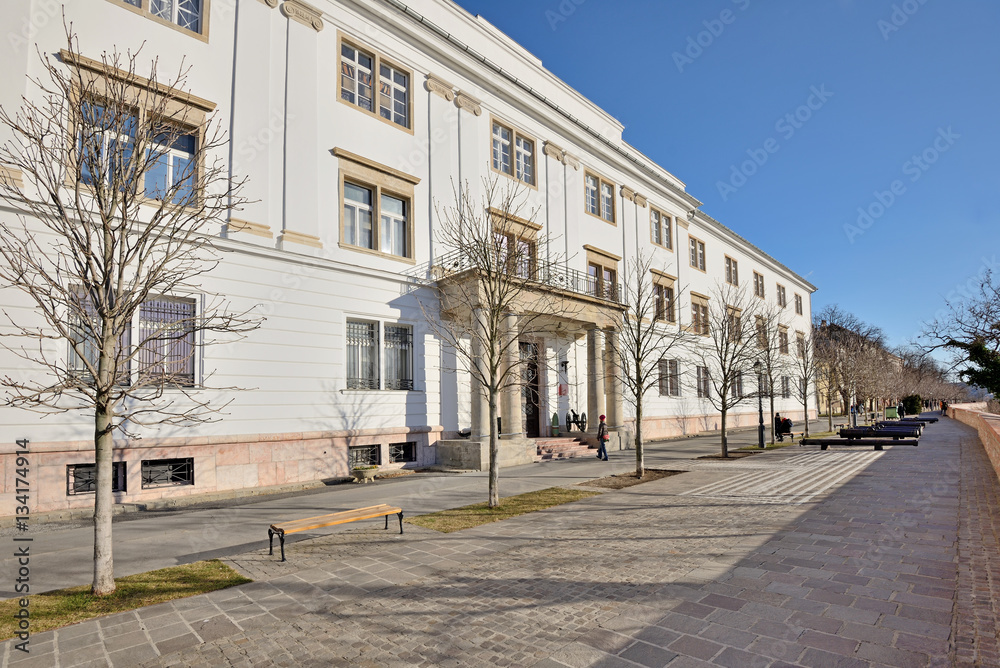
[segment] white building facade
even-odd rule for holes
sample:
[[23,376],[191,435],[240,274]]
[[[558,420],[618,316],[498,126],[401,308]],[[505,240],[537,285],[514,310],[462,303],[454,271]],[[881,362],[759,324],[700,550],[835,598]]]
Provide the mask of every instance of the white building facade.
[[[529,241],[558,255],[567,274],[583,277],[574,290],[591,315],[568,321],[565,333],[532,343],[542,360],[536,397],[529,408],[508,400],[512,430],[523,439],[549,433],[552,413],[607,413],[612,426],[629,429],[628,409],[615,382],[606,385],[596,370],[612,331],[602,312],[616,308],[616,286],[636,253],[652,253],[662,284],[685,290],[676,307],[677,326],[691,327],[699,305],[727,278],[773,304],[781,300],[789,336],[810,331],[812,285],[705,213],[681,181],[622,140],[623,125],[543,68],[542,63],[487,22],[444,0],[174,0],[78,0],[65,3],[83,57],[97,59],[106,51],[138,48],[165,73],[190,65],[185,103],[217,118],[230,135],[229,169],[246,180],[249,203],[216,232],[226,256],[201,287],[232,301],[234,311],[254,307],[267,320],[244,340],[201,351],[190,369],[195,385],[211,375],[213,385],[249,388],[235,394],[221,421],[193,428],[159,427],[117,445],[116,501],[126,503],[245,489],[275,489],[348,475],[351,462],[375,462],[385,468],[421,467],[443,462],[439,444],[482,432],[482,408],[467,377],[447,371],[451,357],[428,325],[413,288],[442,258],[437,209],[454,204],[454,185],[468,183],[475,193],[486,176],[520,182],[535,210]],[[4,507],[14,509],[14,439],[30,439],[36,512],[88,507],[93,501],[86,479],[93,460],[93,420],[84,413],[39,418],[23,410],[0,408],[7,444],[2,446]],[[0,24],[12,26],[0,73],[0,104],[12,113],[23,96],[39,95],[27,79],[41,72],[34,45],[56,58],[65,41],[56,3],[28,0],[0,5]],[[646,398],[646,439],[717,429],[720,416],[698,393],[694,362],[680,358],[669,369],[680,381]],[[1,305],[16,319],[31,322],[31,308],[21,295],[0,289]],[[794,388],[776,400],[779,412],[801,419],[802,409]],[[730,426],[756,424],[756,401],[731,413]],[[15,374],[32,374],[29,364],[0,351],[1,366]],[[11,219],[13,210],[0,202],[0,214]]]

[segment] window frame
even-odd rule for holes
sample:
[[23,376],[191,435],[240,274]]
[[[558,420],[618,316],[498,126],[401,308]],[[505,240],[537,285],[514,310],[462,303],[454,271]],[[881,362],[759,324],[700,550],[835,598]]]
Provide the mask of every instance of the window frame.
[[689,247],[688,251],[690,267],[703,272],[707,273],[706,247],[705,242],[689,234]]
[[696,366],[696,385],[697,391],[696,396],[700,399],[711,399],[711,377],[708,367],[704,366]]
[[[415,381],[417,349],[417,326],[412,322],[376,317],[360,314],[346,314],[343,327],[343,350],[344,388],[341,392],[408,392],[417,391]],[[358,382],[352,387],[352,380],[358,381],[365,380],[360,377],[353,379],[349,376],[350,359],[351,353],[349,327],[352,323],[373,327],[375,338],[371,357],[374,364],[374,371],[377,381],[373,386],[362,386]],[[406,362],[408,379],[409,387],[390,387],[391,380],[389,376],[390,366],[389,357],[394,349],[389,343],[388,328],[409,328],[409,356]],[[362,357],[358,356],[357,366],[360,371]]]
[[154,14],[150,8],[151,0],[138,0],[138,6],[127,0],[107,0],[113,4],[160,24],[207,43],[209,39],[209,32],[212,0],[200,0],[201,6],[201,11],[199,19],[200,24],[199,31],[194,31]]
[[795,313],[798,315],[804,315],[804,301],[802,295],[797,293],[793,293],[794,302],[795,308]]
[[754,295],[761,299],[766,299],[766,285],[764,275],[754,270],[753,274],[754,278]]
[[709,317],[709,297],[695,293],[691,293],[691,298],[692,318],[690,330],[697,335],[706,337],[711,335],[711,327]]
[[735,286],[739,286],[738,267],[738,261],[730,256],[725,254],[725,279],[728,284]]
[[790,377],[788,376],[781,376],[781,398],[785,399],[789,399],[792,397]]
[[659,378],[658,382],[659,388],[659,396],[664,397],[681,397],[680,368],[678,359],[674,358],[661,358],[658,362]]
[[778,345],[779,353],[785,355],[790,354],[790,350],[789,331],[787,326],[779,325],[778,330]]
[[[588,169],[584,169],[584,210],[586,214],[599,219],[610,225],[617,226],[617,198],[616,191],[617,185],[612,181],[602,176],[594,170]],[[596,204],[597,212],[590,211],[589,200],[588,178],[592,178],[596,180],[597,184],[596,193]],[[610,209],[611,219],[609,220],[605,215],[603,194],[606,187],[610,189],[611,193],[610,202]]]
[[804,359],[806,350],[805,334],[800,331],[796,331],[796,355],[798,359]]
[[787,300],[787,292],[785,286],[779,283],[776,283],[776,301],[778,305],[782,308],[787,308],[788,303]]
[[[407,442],[391,443],[388,444],[388,463],[396,464],[416,463],[418,460],[418,446],[416,441],[405,441]],[[412,448],[412,458],[398,458],[394,456],[394,448],[405,453],[407,448]]]
[[[151,460],[142,460],[140,471],[140,486],[142,490],[149,489],[166,488],[184,486],[195,486],[194,457],[181,457],[179,458],[170,458]],[[187,467],[188,476],[176,481],[171,481],[155,484],[151,483],[147,483],[147,468],[155,464],[159,466],[167,465],[171,466],[176,465],[181,467]],[[169,476],[175,475],[172,468]],[[182,468],[181,473],[186,472]]]
[[[589,245],[584,245],[586,256],[587,294],[592,297],[604,300],[610,300],[618,303],[621,296],[618,279],[619,275],[618,264],[622,258]],[[604,289],[609,282],[607,278],[607,273],[611,273],[610,289]],[[596,268],[596,274],[591,273],[591,268]]]
[[[67,496],[78,496],[92,494],[96,494],[96,480],[94,481],[95,489],[91,490],[83,490],[77,491],[74,485],[74,475],[77,469],[84,468],[92,468],[96,477],[96,463],[75,463],[77,464],[66,464],[66,473],[67,483],[66,492]],[[127,494],[127,463],[123,461],[112,461],[112,494]]]
[[[339,207],[338,211],[340,248],[415,265],[415,213],[416,209],[415,190],[421,179],[335,147],[332,152],[339,160]],[[372,194],[372,248],[347,242],[347,227],[345,223],[346,184],[370,190]],[[405,229],[407,236],[406,255],[402,256],[382,250],[382,196],[403,200],[407,216]]]
[[[491,115],[489,161],[491,171],[513,179],[533,189],[538,190],[538,150],[539,142],[535,137],[496,117]],[[494,164],[494,129],[500,127],[510,133],[509,145],[510,153],[510,172],[505,171]],[[519,155],[522,149],[518,146],[519,140],[531,144],[531,181],[524,179],[519,173]]]
[[[669,250],[673,249],[672,243],[673,227],[674,222],[673,217],[666,213],[661,209],[650,206],[650,240],[653,245]],[[657,217],[656,227],[659,229],[660,241],[656,241],[653,232],[654,225],[653,223],[654,217]]]
[[[393,127],[413,135],[414,131],[415,87],[414,71],[391,56],[386,56],[381,52],[338,30],[336,53],[336,82],[335,91],[336,99],[341,103],[361,112]],[[372,109],[368,110],[356,102],[351,102],[342,96],[343,56],[343,49],[345,45],[372,58]],[[385,118],[380,111],[381,83],[381,68],[383,64],[407,76],[408,83],[407,98],[407,125],[401,125],[390,119]]]
[[[144,369],[142,350],[149,341],[142,335],[143,329],[143,307],[152,302],[183,303],[191,306],[192,314],[190,318],[192,325],[196,325],[199,319],[200,305],[198,298],[168,295],[150,295],[140,306],[136,314],[136,321],[132,325],[133,330],[137,330],[139,334],[135,339],[135,345],[138,349],[136,360],[136,374],[144,374],[149,373]],[[195,388],[198,384],[198,354],[199,347],[197,326],[194,326],[191,331],[186,334],[191,336],[191,352],[181,359],[186,359],[185,364],[190,364],[190,382],[166,382],[160,381],[164,387],[187,388]],[[177,374],[159,373],[160,378]],[[161,339],[155,338],[150,341],[156,341]],[[184,374],[185,379],[189,374]]]
[[[382,449],[380,444],[357,444],[357,445],[347,445],[347,460],[348,470],[352,470],[358,466],[382,466]],[[354,454],[363,452],[375,454],[374,458],[367,456],[363,462]]]

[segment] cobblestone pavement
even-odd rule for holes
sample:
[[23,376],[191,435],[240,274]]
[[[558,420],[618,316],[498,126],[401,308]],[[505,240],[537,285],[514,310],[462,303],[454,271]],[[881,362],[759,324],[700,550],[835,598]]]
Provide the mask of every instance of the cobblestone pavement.
[[[482,666],[672,666],[1000,666],[997,652],[1000,488],[973,430],[952,420],[928,428],[919,448],[893,447],[882,453],[843,448],[822,452],[790,447],[739,462],[694,467],[687,473],[448,536],[408,524],[402,537],[374,521],[349,532],[291,543],[284,565],[260,549],[229,560],[257,582],[32,636],[30,656],[3,645],[3,664],[14,666]],[[808,481],[806,497],[787,492]]]

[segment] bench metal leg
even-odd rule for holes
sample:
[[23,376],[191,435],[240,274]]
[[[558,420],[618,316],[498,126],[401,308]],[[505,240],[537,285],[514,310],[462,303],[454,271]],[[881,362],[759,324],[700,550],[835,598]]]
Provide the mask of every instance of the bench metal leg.
[[878,451],[882,451],[883,450],[883,446],[881,445],[875,445],[874,448],[874,450]]
[[274,532],[273,530],[269,528],[268,530],[269,542],[269,555],[273,555],[273,538]]
[[823,444],[820,446],[822,451],[823,449],[824,451],[828,449],[828,445],[824,444]]
[[398,515],[400,530],[400,534],[403,534],[403,512],[401,511],[396,515]]
[[385,520],[385,524],[384,529],[388,530],[388,515],[386,515],[384,516]]
[[281,559],[282,563],[286,561],[285,556],[285,550],[284,546],[285,540],[284,533],[282,532],[278,534],[280,543]]

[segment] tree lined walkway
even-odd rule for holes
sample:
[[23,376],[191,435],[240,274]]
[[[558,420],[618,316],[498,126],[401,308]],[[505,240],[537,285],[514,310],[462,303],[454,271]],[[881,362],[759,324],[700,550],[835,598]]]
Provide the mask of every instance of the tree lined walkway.
[[[972,430],[950,419],[928,429],[919,447],[833,453],[827,466],[809,448],[787,448],[729,464],[699,463],[691,472],[448,536],[411,526],[403,537],[371,526],[292,545],[286,565],[267,557],[263,545],[230,560],[258,582],[32,637],[33,654],[23,663],[4,645],[4,661],[12,665],[89,665],[220,666],[224,665],[529,666],[915,666],[996,665],[996,583],[1000,487]],[[767,482],[780,473],[788,480],[808,475],[823,492],[808,503],[787,502],[787,487]],[[866,461],[846,479],[836,473],[849,458]]]

